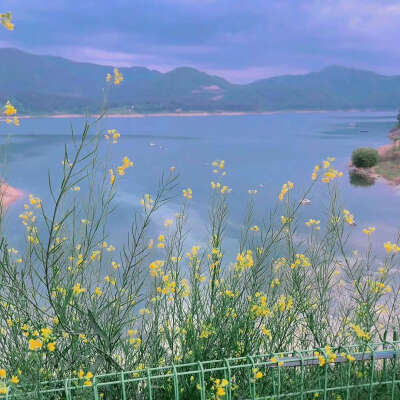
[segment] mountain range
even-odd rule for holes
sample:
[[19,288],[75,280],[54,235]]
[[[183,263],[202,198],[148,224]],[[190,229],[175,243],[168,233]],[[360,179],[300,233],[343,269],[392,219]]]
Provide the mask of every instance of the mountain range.
[[[387,76],[368,71],[349,68],[341,66],[329,66],[320,71],[299,75],[285,75],[258,80],[248,84],[233,84],[220,77],[211,75],[188,67],[180,67],[165,73],[141,67],[119,68],[124,77],[123,84],[107,92],[107,103],[110,112],[141,113],[164,112],[222,112],[226,111],[241,112],[256,112],[280,110],[390,110],[397,109],[400,104],[400,76]],[[0,53],[0,101],[4,103],[8,98],[22,114],[66,113],[98,112],[103,102],[106,73],[112,72],[112,67],[87,63],[76,62],[59,57],[30,54],[13,48],[1,48]]]

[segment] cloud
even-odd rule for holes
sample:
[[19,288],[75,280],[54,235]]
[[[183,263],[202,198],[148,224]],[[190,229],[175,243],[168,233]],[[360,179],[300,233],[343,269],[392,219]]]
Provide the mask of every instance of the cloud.
[[75,60],[122,66],[140,65],[165,71],[182,65],[190,66],[216,74],[236,82],[245,82],[274,75],[318,70],[330,64],[339,64],[369,69],[384,73],[400,73],[400,56],[397,49],[397,39],[400,35],[400,2],[392,0],[254,0],[248,1],[226,0],[115,0],[111,3],[104,0],[87,0],[83,2],[30,0],[6,0],[2,2],[2,9],[13,11],[16,28],[12,33],[0,32],[0,40],[31,52],[61,55]]

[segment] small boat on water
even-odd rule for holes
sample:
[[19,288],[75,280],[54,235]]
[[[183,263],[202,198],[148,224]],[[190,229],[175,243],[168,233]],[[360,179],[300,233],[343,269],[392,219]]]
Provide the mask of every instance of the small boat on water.
[[311,205],[311,200],[307,198],[304,198],[301,202],[302,205]]
[[156,146],[156,144],[152,142],[148,145],[150,145],[152,147]]
[[360,133],[366,133],[369,131],[367,130],[360,130]]

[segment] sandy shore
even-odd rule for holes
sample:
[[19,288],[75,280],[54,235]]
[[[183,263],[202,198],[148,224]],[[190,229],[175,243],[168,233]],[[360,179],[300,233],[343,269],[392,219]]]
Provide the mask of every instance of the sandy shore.
[[22,197],[23,193],[19,190],[8,185],[6,182],[2,181],[1,183],[0,181],[0,208],[2,209],[6,209],[13,203],[21,197]]
[[[134,118],[157,117],[198,117],[221,116],[235,116],[258,115],[270,115],[288,113],[321,113],[330,112],[327,110],[281,110],[279,111],[251,112],[180,112],[158,113],[148,113],[144,114],[138,113],[110,113],[105,115],[104,118]],[[25,115],[19,118],[50,118],[63,119],[84,118],[86,114],[70,114],[66,113],[66,114],[33,115]],[[99,117],[99,114],[93,114],[89,116],[95,118]]]

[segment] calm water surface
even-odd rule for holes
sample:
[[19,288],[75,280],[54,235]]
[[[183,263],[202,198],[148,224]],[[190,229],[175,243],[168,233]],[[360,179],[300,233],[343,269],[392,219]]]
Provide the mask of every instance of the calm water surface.
[[[366,226],[376,226],[375,239],[380,242],[393,239],[400,226],[400,191],[379,182],[370,187],[356,187],[350,184],[346,165],[354,148],[368,146],[376,147],[388,142],[387,135],[395,120],[396,112],[365,113],[349,112],[328,112],[324,113],[281,113],[266,115],[199,117],[169,117],[122,119],[113,118],[102,121],[102,129],[115,128],[122,134],[119,144],[112,147],[112,161],[115,165],[127,154],[136,164],[120,182],[116,199],[118,207],[110,223],[110,234],[122,241],[129,226],[129,218],[138,207],[139,199],[147,192],[151,193],[163,171],[174,165],[179,173],[181,188],[191,187],[193,191],[190,232],[190,241],[202,243],[205,238],[210,182],[214,178],[210,163],[215,159],[225,159],[227,172],[225,183],[233,188],[230,199],[231,210],[229,220],[228,240],[234,245],[237,232],[244,215],[248,189],[258,189],[257,202],[260,216],[265,214],[275,204],[281,185],[288,180],[293,181],[298,192],[310,182],[311,172],[315,164],[329,156],[336,157],[335,166],[346,173],[340,183],[342,203],[356,215],[358,225],[352,240],[355,248],[366,242],[359,229]],[[19,128],[1,127],[2,158],[6,165],[4,174],[10,184],[23,190],[26,197],[13,205],[8,212],[8,232],[13,242],[18,243],[23,230],[18,218],[28,194],[32,193],[42,198],[44,202],[49,201],[48,181],[47,174],[49,169],[54,176],[59,176],[65,143],[71,143],[70,123],[78,133],[84,124],[82,119],[65,119],[33,118],[22,120]],[[302,219],[322,218],[327,196],[326,186],[321,183],[310,196],[313,205],[302,208]],[[153,229],[162,231],[164,218],[172,217],[178,209],[178,200],[173,200],[159,215],[159,225]],[[12,132],[12,136],[7,140],[7,134]]]

